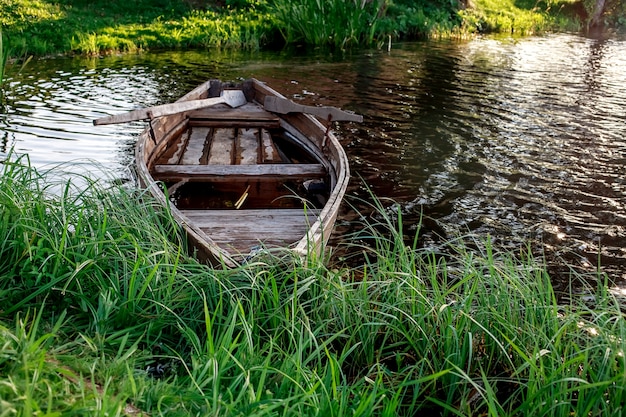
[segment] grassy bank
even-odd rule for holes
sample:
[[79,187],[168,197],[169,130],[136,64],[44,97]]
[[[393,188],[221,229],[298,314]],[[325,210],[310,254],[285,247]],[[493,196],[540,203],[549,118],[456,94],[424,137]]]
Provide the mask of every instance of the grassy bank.
[[300,0],[296,2],[284,0],[247,0],[219,2],[201,2],[166,0],[110,1],[42,0],[0,0],[0,24],[15,53],[42,55],[57,53],[91,54],[129,52],[159,48],[257,48],[270,44],[299,43],[333,46],[343,48],[353,45],[383,44],[390,39],[408,39],[427,36],[462,36],[474,33],[494,31],[525,34],[549,30],[581,27],[572,6],[576,0],[551,0],[547,2],[504,0],[449,1],[399,0],[346,1],[342,0]]
[[0,21],[14,50],[27,54],[75,53],[84,54],[131,52],[152,48],[219,47],[248,48],[257,46],[270,31],[271,20],[266,14],[256,11],[253,7],[237,10],[194,8],[187,2],[171,0],[105,1],[101,0],[90,2],[64,0],[55,2],[48,2],[40,0],[0,0],[0,6],[3,11]]
[[403,245],[401,220],[391,220],[379,206],[379,222],[362,225],[360,233],[351,240],[364,259],[358,268],[331,270],[319,263],[303,264],[297,260],[266,255],[234,271],[209,269],[185,255],[183,238],[167,212],[154,212],[150,197],[136,190],[78,179],[81,186],[44,177],[22,159],[1,165],[0,187],[0,415],[66,414],[89,415],[263,415],[384,416],[429,414],[454,415],[619,415],[626,401],[624,352],[626,323],[617,301],[602,284],[597,288],[594,309],[572,296],[569,304],[558,304],[544,268],[532,258],[495,253],[486,245],[485,251],[467,251],[462,244],[449,243],[450,257]]

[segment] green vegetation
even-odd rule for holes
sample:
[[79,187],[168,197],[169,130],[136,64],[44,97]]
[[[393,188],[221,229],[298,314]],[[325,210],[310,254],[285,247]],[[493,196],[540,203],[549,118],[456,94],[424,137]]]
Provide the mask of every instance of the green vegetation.
[[626,28],[626,2],[619,0],[606,0],[603,9],[599,10],[598,5],[601,4],[598,0],[582,0],[581,2],[587,17],[585,24],[591,26],[617,27]]
[[233,271],[208,268],[185,255],[182,234],[166,211],[154,211],[152,198],[136,190],[75,177],[72,181],[54,180],[30,168],[26,159],[11,155],[0,176],[0,415],[210,415],[283,416],[508,415],[620,415],[626,402],[626,321],[616,298],[599,283],[593,309],[572,294],[566,303],[558,303],[546,272],[534,259],[494,253],[487,242],[483,251],[468,251],[460,242],[450,242],[447,256],[405,245],[401,218],[390,218],[379,204],[377,222],[365,223],[353,241],[363,260],[359,268],[331,270],[321,264],[267,254]]
[[266,22],[270,21],[267,15],[256,11],[253,7],[237,10],[192,9],[188,3],[175,0],[103,1],[60,1],[52,3],[29,0],[0,0],[0,8],[4,11],[0,18],[0,24],[4,27],[15,50],[42,55],[58,52],[72,52],[82,54],[133,52],[148,48],[211,47],[252,48],[264,41],[269,30]]
[[[536,34],[552,30],[580,30],[582,26],[581,16],[573,15],[572,5],[576,3],[571,1],[549,0],[545,2],[538,2],[534,0],[509,1],[505,0],[478,0],[475,8],[468,8],[459,12],[463,20],[462,26],[464,31],[474,33],[500,33],[524,35]],[[562,13],[563,10],[567,11],[572,10],[570,13]]]
[[[7,44],[4,39],[2,31],[0,29],[0,110],[0,114],[4,114],[4,109],[6,89],[6,78],[10,73],[12,68],[14,73],[15,70],[12,64],[14,64],[18,61],[14,59],[12,63],[9,60],[11,53]],[[28,63],[32,57],[32,56],[22,60],[21,67],[17,69],[18,74]]]
[[360,0],[331,0],[322,2],[317,0],[289,1],[274,1],[271,9],[286,43],[292,43],[301,42],[312,45],[321,45],[330,44],[342,48],[352,44],[371,44],[378,34],[377,25],[383,4],[380,0],[368,2]]
[[0,106],[4,101],[4,83],[6,68],[8,60],[8,50],[5,45],[1,29],[0,31]]
[[[135,1],[107,0],[86,1],[78,0],[0,0],[0,24],[15,53],[43,55],[57,53],[94,54],[128,52],[160,48],[236,48],[255,49],[269,44],[300,43],[344,48],[355,45],[383,44],[390,39],[408,39],[431,36],[466,36],[474,33],[497,32],[528,34],[553,30],[578,29],[584,26],[595,3],[591,0],[439,0],[239,0],[215,1],[141,0]],[[625,27],[623,2],[608,0],[603,17],[607,24]]]

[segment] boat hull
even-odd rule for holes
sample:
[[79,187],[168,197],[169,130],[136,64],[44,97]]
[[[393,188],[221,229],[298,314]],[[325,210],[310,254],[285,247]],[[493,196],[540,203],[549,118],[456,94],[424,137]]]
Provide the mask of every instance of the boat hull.
[[199,258],[230,267],[234,267],[261,250],[287,249],[301,256],[321,256],[331,234],[350,178],[347,157],[339,141],[327,127],[314,117],[303,113],[275,114],[264,109],[263,104],[267,96],[284,98],[281,94],[257,80],[251,79],[239,84],[229,84],[214,80],[202,84],[181,98],[177,103],[220,96],[224,90],[241,89],[248,101],[240,107],[231,108],[224,104],[177,113],[152,119],[148,128],[140,135],[136,148],[136,167],[140,185],[148,190],[163,205],[169,207],[174,218],[183,227]]

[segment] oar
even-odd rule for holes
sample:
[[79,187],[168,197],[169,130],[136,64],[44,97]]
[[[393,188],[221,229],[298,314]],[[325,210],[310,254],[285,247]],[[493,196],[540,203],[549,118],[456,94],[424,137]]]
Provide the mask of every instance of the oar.
[[326,120],[341,121],[346,121],[363,122],[363,116],[353,113],[344,111],[334,107],[324,106],[320,107],[316,106],[307,106],[298,104],[286,99],[273,96],[265,96],[264,107],[266,110],[281,114],[297,112],[311,114]]
[[93,121],[93,125],[99,125],[121,123],[138,120],[148,119],[197,109],[224,103],[234,108],[244,105],[247,101],[242,90],[224,90],[221,96],[213,98],[185,101],[166,104],[135,110],[125,113],[100,118]]

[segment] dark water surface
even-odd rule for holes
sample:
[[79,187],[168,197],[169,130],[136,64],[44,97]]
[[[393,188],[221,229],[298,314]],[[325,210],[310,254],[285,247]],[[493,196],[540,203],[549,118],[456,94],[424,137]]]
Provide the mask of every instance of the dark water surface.
[[[350,158],[353,175],[350,196],[365,196],[363,181],[380,197],[389,197],[399,202],[409,223],[424,213],[436,227],[430,228],[451,237],[462,235],[492,236],[497,246],[515,250],[529,241],[555,265],[552,270],[566,278],[567,270],[558,266],[561,258],[584,271],[595,271],[599,259],[606,274],[622,288],[626,277],[626,38],[591,39],[568,34],[510,40],[483,39],[460,42],[443,41],[396,44],[390,51],[363,50],[342,54],[291,51],[251,53],[167,52],[118,57],[79,59],[47,59],[30,63],[22,74],[10,77],[7,114],[0,116],[0,152],[12,148],[29,154],[35,166],[47,166],[69,161],[88,161],[82,166],[89,170],[94,160],[115,176],[127,178],[136,137],[145,123],[95,127],[91,123],[93,118],[172,101],[207,78],[232,79],[255,77],[304,104],[332,104],[364,114],[365,122],[360,125],[344,125],[337,127]],[[349,230],[348,222],[357,216],[346,207],[339,230]]]

